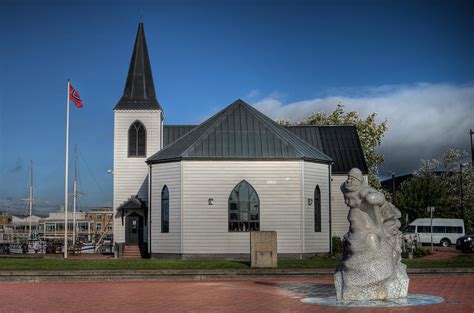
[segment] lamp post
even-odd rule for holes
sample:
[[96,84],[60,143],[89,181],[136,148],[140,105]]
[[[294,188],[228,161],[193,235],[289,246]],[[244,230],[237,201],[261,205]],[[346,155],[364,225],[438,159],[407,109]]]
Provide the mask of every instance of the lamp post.
[[431,252],[433,253],[434,250],[433,245],[433,212],[435,211],[435,207],[431,206],[429,207],[428,208],[428,212],[430,212],[430,226],[431,244]]

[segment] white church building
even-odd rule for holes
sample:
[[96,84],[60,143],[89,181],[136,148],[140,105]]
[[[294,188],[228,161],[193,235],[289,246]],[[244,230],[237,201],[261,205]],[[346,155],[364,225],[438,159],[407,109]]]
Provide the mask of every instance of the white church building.
[[156,97],[143,26],[140,22],[123,95],[114,109],[114,242],[125,245],[125,250],[140,248],[143,256],[166,258],[248,258],[250,250],[250,231],[276,231],[279,257],[298,257],[330,252],[331,236],[341,236],[348,230],[347,209],[339,187],[352,167],[358,167],[366,174],[367,168],[355,126],[281,126],[242,100],[237,100],[199,125],[165,125],[163,109]]

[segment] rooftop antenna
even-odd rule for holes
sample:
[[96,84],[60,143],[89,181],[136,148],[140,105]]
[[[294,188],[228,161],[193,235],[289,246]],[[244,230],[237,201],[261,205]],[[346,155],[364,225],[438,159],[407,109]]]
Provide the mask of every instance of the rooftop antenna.
[[140,11],[140,18],[139,23],[142,23],[143,22],[142,17],[143,13],[141,9]]

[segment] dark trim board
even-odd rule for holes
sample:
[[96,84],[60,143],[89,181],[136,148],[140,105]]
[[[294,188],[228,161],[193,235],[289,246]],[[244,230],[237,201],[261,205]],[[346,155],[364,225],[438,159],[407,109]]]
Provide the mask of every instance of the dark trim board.
[[224,157],[218,158],[220,157],[208,157],[204,158],[198,157],[180,157],[178,158],[166,159],[155,161],[150,160],[144,161],[148,164],[159,164],[175,162],[188,161],[281,161],[302,161],[321,164],[332,164],[334,161],[324,161],[305,158],[290,157],[286,158],[281,157],[267,158],[263,157],[255,158],[248,158]]

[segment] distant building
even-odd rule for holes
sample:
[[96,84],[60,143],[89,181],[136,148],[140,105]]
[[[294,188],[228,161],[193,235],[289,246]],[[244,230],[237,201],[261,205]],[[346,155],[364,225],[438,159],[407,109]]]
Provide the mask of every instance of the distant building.
[[0,225],[3,225],[11,223],[12,218],[11,215],[6,212],[0,212]]
[[3,245],[9,243],[12,237],[13,231],[11,224],[12,219],[11,215],[6,212],[0,212],[0,252],[4,251],[3,250]]
[[91,228],[92,238],[100,239],[101,236],[105,236],[108,238],[113,238],[113,208],[107,208],[97,208],[89,210],[86,214],[86,218],[91,222]]
[[40,225],[39,221],[42,217],[33,215],[31,216],[14,215],[10,215],[6,213],[2,213],[0,216],[0,241],[4,243],[13,242],[17,242],[24,241],[29,239],[30,231],[30,218],[31,220],[31,237],[36,238],[40,232]]
[[404,174],[406,175],[401,175],[389,178],[386,179],[381,181],[381,187],[388,192],[392,194],[394,190],[396,192],[401,191],[401,187],[404,182],[412,178],[414,174]]
[[[113,223],[112,218],[113,212],[113,208],[96,208],[86,212],[76,212],[76,234],[75,238],[79,241],[88,242],[102,243],[105,238],[109,240],[113,238]],[[49,241],[54,240],[60,241],[64,240],[64,234],[65,216],[64,212],[51,212],[47,217],[31,216],[32,238],[44,239]],[[15,242],[24,241],[28,239],[29,232],[30,216],[12,216],[1,213],[0,220],[3,224],[0,223],[0,239],[3,242]],[[73,234],[73,220],[74,214],[68,211],[68,238],[72,240]]]
[[[40,219],[40,231],[39,235],[42,239],[51,240],[57,239],[62,241],[64,238],[65,212],[53,212],[48,215],[50,216]],[[86,213],[82,212],[76,212],[76,237],[80,240],[86,241],[90,241],[92,238],[91,226],[92,222],[86,217]],[[68,212],[68,238],[72,239],[73,233],[73,219],[74,215],[72,212]]]

